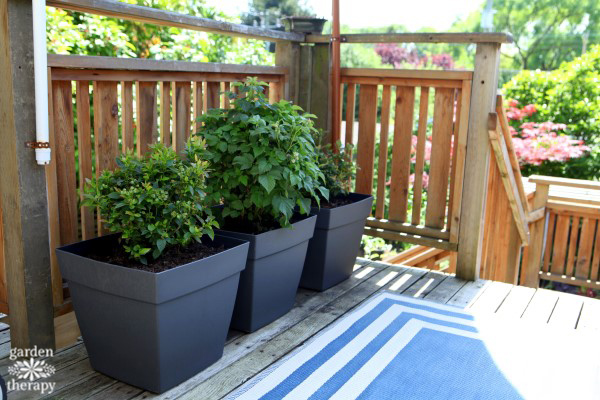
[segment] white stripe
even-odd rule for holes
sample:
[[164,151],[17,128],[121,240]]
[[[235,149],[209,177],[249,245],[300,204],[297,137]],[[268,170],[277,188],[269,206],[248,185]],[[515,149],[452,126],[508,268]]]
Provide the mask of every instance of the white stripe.
[[344,347],[318,368],[306,379],[292,390],[285,398],[288,400],[303,399],[308,397],[318,389],[362,350],[366,346],[396,319],[401,314],[402,310],[398,307],[391,307],[346,345]]
[[[240,396],[239,399],[256,399],[266,394],[289,376],[297,369],[321,351],[327,345],[345,332],[360,318],[370,311],[384,299],[389,298],[405,301],[405,298],[386,294],[377,298],[342,320],[328,331],[321,335],[296,354],[285,361],[266,377]],[[352,341],[347,344],[332,357],[337,361],[332,362],[335,367],[324,368],[331,359],[311,374],[300,386],[312,388],[314,392],[350,360],[369,342],[362,344],[360,348],[355,349],[353,346],[357,338],[356,336]],[[403,312],[411,313],[444,321],[470,326],[475,326],[475,321],[468,320],[398,304],[394,304],[375,321],[380,319],[389,312],[394,312],[397,317]],[[312,381],[321,382],[320,375],[328,376],[326,380],[319,384],[310,384],[305,381]],[[369,330],[374,321],[357,336],[363,335],[364,331]],[[407,302],[419,304],[419,302]],[[405,331],[401,328],[400,332]]]
[[480,336],[476,333],[414,319],[412,319],[399,331],[388,342],[329,399],[332,400],[339,400],[356,399],[388,365],[411,340],[424,328],[429,328],[435,330],[480,340]]
[[[295,355],[277,368],[262,380],[240,396],[238,398],[242,400],[247,399],[253,400],[267,393],[295,371],[297,367],[303,364],[321,351],[324,347],[346,331],[357,321],[378,305],[385,299],[385,296],[379,296],[343,319],[333,327],[318,337],[318,340],[314,340]],[[292,368],[287,368],[289,362],[292,362],[296,366]],[[286,368],[281,367],[286,366]]]

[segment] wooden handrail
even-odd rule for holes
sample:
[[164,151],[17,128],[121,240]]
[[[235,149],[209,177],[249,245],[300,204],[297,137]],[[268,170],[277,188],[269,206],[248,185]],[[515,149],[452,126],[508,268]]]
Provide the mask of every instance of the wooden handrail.
[[600,190],[600,182],[574,179],[566,178],[553,177],[545,176],[533,175],[529,177],[529,182],[538,184],[551,185],[555,185],[585,189]]
[[519,172],[515,175],[510,153],[514,153],[510,139],[506,141],[506,137],[502,132],[498,132],[499,128],[503,131],[498,113],[489,113],[488,130],[490,142],[505,190],[517,229],[524,245],[529,244],[529,231],[526,199],[524,203],[520,194],[522,192],[525,199],[522,179]]
[[[358,34],[349,34],[341,35],[341,43],[512,43],[513,39],[511,35],[507,33],[502,33],[490,32],[488,33],[390,33]],[[306,35],[306,42],[311,43],[330,43],[330,35]]]
[[304,42],[305,38],[304,34],[264,29],[246,25],[214,20],[148,7],[129,4],[113,0],[47,0],[46,5],[76,11],[142,22],[151,24],[176,27],[186,29],[202,31],[248,38],[273,41],[281,41]]

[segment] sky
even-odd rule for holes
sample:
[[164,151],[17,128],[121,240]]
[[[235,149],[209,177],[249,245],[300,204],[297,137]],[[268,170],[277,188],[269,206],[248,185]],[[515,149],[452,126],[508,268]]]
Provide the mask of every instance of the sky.
[[[340,20],[343,25],[348,25],[354,28],[367,27],[387,26],[393,24],[405,25],[410,30],[415,30],[425,27],[431,27],[438,31],[447,30],[458,17],[465,16],[479,7],[485,0],[421,0],[417,1],[395,0],[340,0]],[[208,3],[231,15],[238,15],[248,9],[248,0],[208,0]],[[310,5],[318,16],[331,19],[331,0],[306,0],[306,4]]]

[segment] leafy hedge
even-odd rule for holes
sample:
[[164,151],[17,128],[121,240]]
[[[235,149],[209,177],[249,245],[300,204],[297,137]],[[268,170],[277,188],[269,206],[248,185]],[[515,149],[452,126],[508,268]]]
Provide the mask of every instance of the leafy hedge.
[[592,179],[600,176],[600,45],[593,47],[582,56],[570,62],[563,63],[559,69],[550,72],[540,71],[524,71],[517,75],[504,86],[505,98],[518,100],[520,104],[535,104],[538,111],[531,119],[535,122],[541,122],[550,121],[567,125],[568,133],[573,137],[583,140],[591,149],[590,154],[585,157],[574,159],[566,163],[557,163],[541,166],[537,173],[575,178]]

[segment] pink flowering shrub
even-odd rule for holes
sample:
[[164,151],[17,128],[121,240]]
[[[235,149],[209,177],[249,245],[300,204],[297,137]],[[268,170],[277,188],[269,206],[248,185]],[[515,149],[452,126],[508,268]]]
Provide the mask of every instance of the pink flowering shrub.
[[545,122],[522,122],[537,112],[535,106],[531,104],[521,108],[516,100],[508,101],[507,116],[511,125],[511,133],[513,137],[513,146],[523,169],[531,173],[542,173],[537,169],[532,167],[543,166],[550,163],[564,163],[572,159],[584,156],[591,149],[581,140],[572,139],[566,132],[567,126],[549,121]]
[[409,50],[406,48],[393,43],[380,43],[375,46],[376,53],[381,57],[382,63],[392,65],[395,69],[399,69],[407,67],[412,68],[418,68],[437,67],[445,70],[454,68],[454,61],[451,55],[446,53],[438,54],[432,54],[431,59],[426,55],[421,53],[415,48]]

